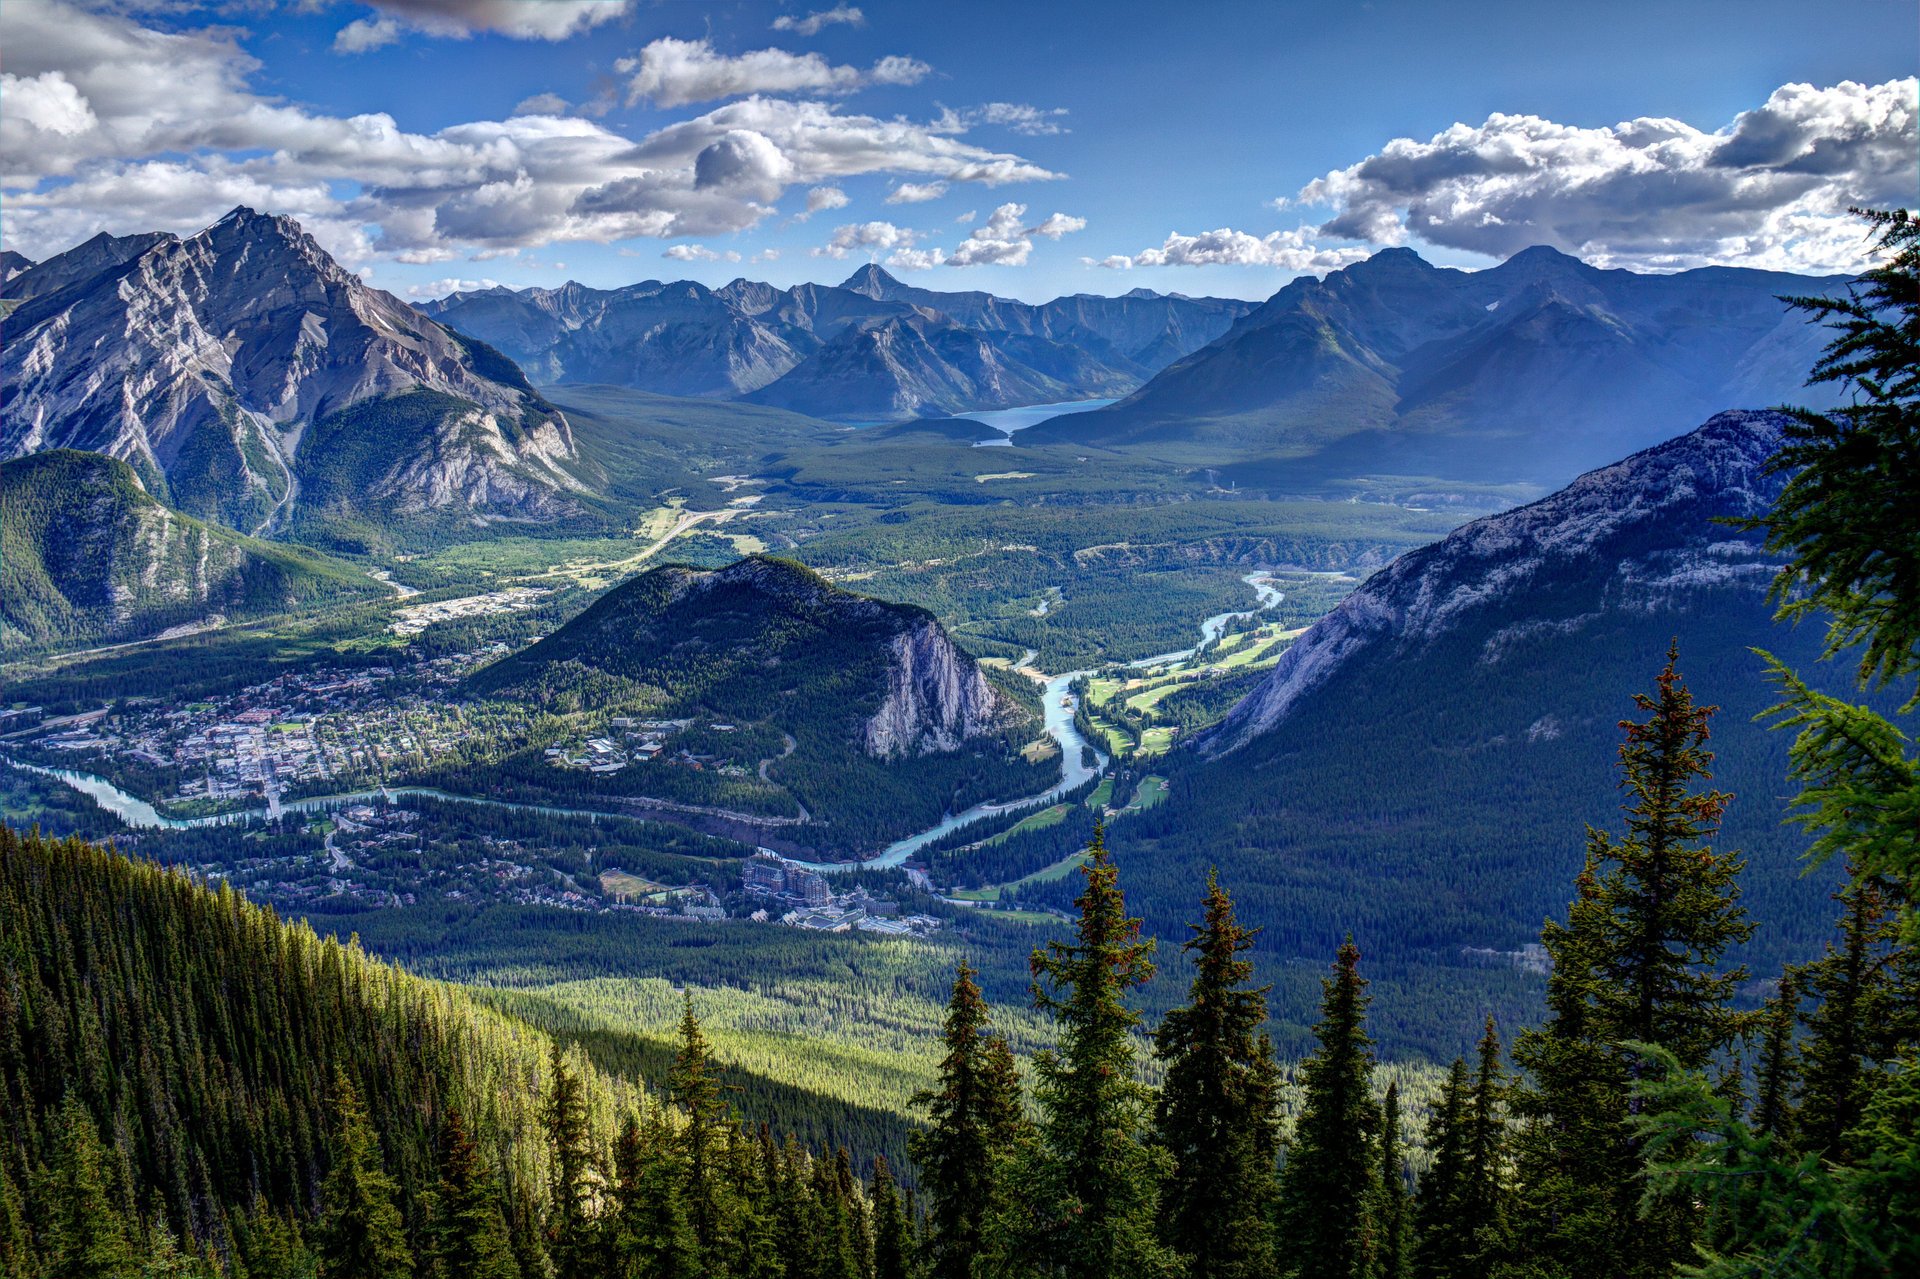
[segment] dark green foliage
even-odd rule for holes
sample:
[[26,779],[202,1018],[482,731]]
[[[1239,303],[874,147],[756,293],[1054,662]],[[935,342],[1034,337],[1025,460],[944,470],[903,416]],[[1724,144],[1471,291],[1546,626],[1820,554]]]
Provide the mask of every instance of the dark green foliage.
[[553,1043],[549,1063],[551,1082],[543,1117],[552,1158],[550,1199],[545,1230],[546,1247],[557,1279],[589,1279],[597,1260],[592,1215],[597,1179],[583,1084],[568,1062],[560,1042]]
[[939,1088],[914,1095],[914,1105],[927,1108],[928,1128],[909,1137],[909,1149],[919,1170],[920,1183],[932,1201],[926,1239],[930,1279],[968,1279],[975,1259],[984,1252],[988,1224],[1006,1208],[1008,1162],[1024,1132],[1017,1078],[1005,1040],[991,1033],[987,1006],[971,969],[962,961],[956,975],[944,1027],[947,1052],[941,1063]]
[[1920,221],[1904,210],[1863,214],[1878,231],[1882,259],[1846,297],[1797,297],[1790,303],[1832,327],[1836,335],[1810,374],[1809,384],[1834,383],[1853,393],[1850,403],[1823,413],[1796,409],[1787,442],[1770,464],[1771,471],[1790,477],[1771,513],[1752,524],[1766,529],[1769,549],[1790,553],[1793,562],[1774,587],[1784,618],[1824,617],[1829,623],[1827,655],[1859,647],[1859,682],[1882,684],[1920,670],[1920,503],[1913,501],[1913,481],[1920,472]]
[[1795,1096],[1797,1083],[1798,1057],[1793,1038],[1798,1016],[1800,991],[1791,972],[1784,974],[1774,997],[1768,1001],[1760,1019],[1761,1048],[1751,1120],[1755,1133],[1774,1142],[1782,1150],[1795,1148],[1797,1120]]
[[1192,955],[1195,971],[1187,1006],[1168,1011],[1155,1034],[1155,1053],[1166,1071],[1155,1109],[1155,1135],[1174,1163],[1160,1190],[1161,1238],[1184,1259],[1193,1279],[1264,1276],[1276,1265],[1271,1223],[1278,1152],[1278,1073],[1270,1043],[1260,1029],[1266,1021],[1265,987],[1250,988],[1252,965],[1244,956],[1255,932],[1237,923],[1231,898],[1210,873],[1203,922],[1182,947]]
[[1408,1279],[1412,1272],[1414,1239],[1398,1082],[1390,1082],[1383,1101],[1377,1202],[1371,1214],[1376,1224],[1377,1240],[1373,1273],[1377,1279]]
[[883,1156],[875,1164],[872,1194],[873,1279],[909,1279],[916,1250],[912,1221]]
[[330,1168],[321,1186],[321,1215],[314,1231],[322,1279],[406,1279],[413,1271],[413,1257],[406,1240],[397,1200],[398,1186],[386,1170],[379,1138],[351,1081],[343,1071],[337,1076],[333,1096],[335,1126],[329,1150]]
[[428,1279],[522,1279],[513,1253],[503,1210],[501,1187],[458,1111],[449,1111],[444,1129],[440,1181],[435,1194],[435,1209],[425,1270]]
[[687,1217],[684,1189],[685,1174],[663,1111],[650,1111],[644,1133],[638,1120],[628,1116],[615,1149],[614,1218],[608,1259],[611,1266],[611,1279],[693,1279],[700,1274],[700,1246]]
[[1718,970],[1722,955],[1753,930],[1738,902],[1739,855],[1714,852],[1708,843],[1729,797],[1696,786],[1711,779],[1706,743],[1712,708],[1696,707],[1670,653],[1653,693],[1635,697],[1647,719],[1623,722],[1622,785],[1629,798],[1625,836],[1590,830],[1588,857],[1565,925],[1550,921],[1541,936],[1554,965],[1548,984],[1549,1020],[1518,1037],[1515,1058],[1533,1078],[1514,1101],[1526,1125],[1519,1144],[1524,1251],[1577,1277],[1662,1274],[1690,1254],[1696,1215],[1684,1201],[1666,1201],[1642,1211],[1634,1176],[1642,1151],[1630,1125],[1630,1086],[1643,1069],[1629,1043],[1658,1046],[1692,1070],[1703,1066],[1742,1029],[1742,1019],[1728,1005],[1744,969]]
[[1350,938],[1340,948],[1332,977],[1323,980],[1322,1017],[1314,1029],[1320,1048],[1299,1069],[1302,1105],[1280,1180],[1281,1245],[1299,1279],[1366,1279],[1372,1270],[1377,1223],[1371,1218],[1377,1198],[1381,1112],[1370,1087],[1374,1053],[1364,1025],[1369,997],[1358,971],[1359,951]]
[[1430,1115],[1424,1143],[1431,1163],[1419,1180],[1415,1205],[1417,1244],[1413,1273],[1420,1279],[1441,1279],[1461,1271],[1471,1251],[1471,1240],[1463,1239],[1454,1210],[1467,1180],[1472,1124],[1469,1108],[1471,1088],[1465,1059],[1456,1058]]
[[1034,1095],[1041,1115],[1036,1156],[1022,1178],[1022,1223],[1017,1233],[1019,1254],[1036,1273],[1071,1279],[1101,1279],[1120,1274],[1147,1276],[1171,1272],[1175,1262],[1156,1237],[1157,1183],[1163,1171],[1163,1155],[1143,1140],[1150,1108],[1150,1092],[1138,1082],[1133,1032],[1143,1018],[1127,1001],[1128,992],[1152,978],[1154,942],[1140,938],[1140,920],[1127,916],[1116,867],[1097,828],[1080,873],[1084,881],[1075,940],[1052,942],[1032,955],[1035,1007],[1052,1014],[1059,1027],[1059,1048],[1036,1055]]
[[685,998],[680,1044],[669,1079],[669,1098],[680,1112],[683,1120],[679,1135],[679,1150],[684,1170],[683,1195],[687,1203],[691,1228],[702,1255],[710,1259],[724,1253],[728,1211],[720,1164],[724,1144],[735,1126],[714,1073],[710,1050],[695,1016],[690,991]]
[[51,1208],[43,1227],[47,1279],[132,1279],[140,1273],[128,1220],[116,1201],[109,1164],[94,1119],[75,1098],[70,1097],[60,1110],[52,1164],[39,1196]]

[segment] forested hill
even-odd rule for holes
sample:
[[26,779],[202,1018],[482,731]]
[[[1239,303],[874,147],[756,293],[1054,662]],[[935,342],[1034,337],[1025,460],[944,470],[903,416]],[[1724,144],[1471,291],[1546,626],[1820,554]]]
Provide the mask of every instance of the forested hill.
[[102,454],[60,449],[0,463],[0,651],[55,642],[140,639],[174,626],[271,615],[310,606],[384,594],[388,590],[354,566],[307,548],[259,541],[174,511],[147,494],[128,463]]
[[[614,1234],[656,1214],[692,1268],[667,1273],[700,1274],[690,1251],[725,1232],[727,1250],[770,1246],[773,1188],[792,1211],[844,1223],[886,1201],[885,1179],[869,1193],[844,1152],[816,1159],[788,1139],[783,1149],[763,1123],[756,1138],[733,1115],[727,1083],[714,1071],[690,1003],[678,1052],[592,1036],[563,1052],[540,1030],[502,1013],[460,987],[415,977],[221,888],[72,839],[56,842],[0,826],[0,1275],[143,1279],[537,1279],[554,1273],[596,1277],[656,1272],[616,1268]],[[645,1094],[639,1084],[596,1068],[594,1060],[643,1064],[668,1087]],[[688,1234],[693,1188],[724,1207],[724,1224]],[[708,1161],[697,1172],[685,1162],[689,1145]],[[803,1230],[785,1232],[795,1247],[811,1246]]]

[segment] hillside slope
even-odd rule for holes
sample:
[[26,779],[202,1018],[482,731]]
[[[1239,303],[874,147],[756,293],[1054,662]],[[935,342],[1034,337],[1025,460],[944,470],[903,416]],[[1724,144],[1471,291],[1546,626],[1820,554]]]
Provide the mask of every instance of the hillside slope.
[[355,567],[308,549],[258,541],[173,511],[147,494],[126,462],[101,454],[61,449],[0,463],[0,649],[89,641],[124,641],[155,635],[171,627],[270,615],[315,605],[383,595],[388,591]]

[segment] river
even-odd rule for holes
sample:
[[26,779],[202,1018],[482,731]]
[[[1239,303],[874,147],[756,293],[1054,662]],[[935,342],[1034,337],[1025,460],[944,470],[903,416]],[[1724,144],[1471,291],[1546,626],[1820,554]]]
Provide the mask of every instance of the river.
[[958,414],[957,417],[980,422],[1006,434],[1007,439],[978,442],[974,447],[1003,447],[1012,445],[1014,433],[1055,417],[1099,409],[1116,402],[1113,398],[1054,403]]
[[[1070,685],[1088,671],[1051,676],[1044,682],[1043,728],[1061,750],[1062,772],[1059,782],[1042,793],[1010,801],[980,804],[942,819],[935,825],[892,844],[872,858],[857,862],[817,863],[787,859],[794,864],[827,874],[862,868],[880,869],[899,866],[925,845],[981,818],[1009,815],[1049,804],[1105,771],[1109,757],[1095,749],[1091,766],[1084,761],[1086,741],[1075,725]],[[147,802],[94,775],[7,761],[18,768],[57,780],[90,797],[130,828],[187,829],[226,824],[269,816],[270,809],[250,809],[194,818],[168,818]],[[419,797],[560,816],[596,819],[624,815],[463,795],[425,787],[391,787],[299,799],[274,805],[281,811],[316,811],[386,798]],[[1218,639],[1229,621],[1249,614],[1248,610],[1217,614],[1202,621],[1200,646],[1130,663],[1139,668],[1185,659],[1206,643]],[[1257,611],[1278,604],[1283,596],[1261,572],[1242,577],[1258,596]]]
[[1127,665],[1134,669],[1145,669],[1155,666],[1172,664],[1187,660],[1208,644],[1220,639],[1229,623],[1237,619],[1248,617],[1276,606],[1284,600],[1284,593],[1274,586],[1269,575],[1261,570],[1243,576],[1241,580],[1256,592],[1257,602],[1255,609],[1224,612],[1210,616],[1201,623],[1201,640],[1196,646],[1131,661]]

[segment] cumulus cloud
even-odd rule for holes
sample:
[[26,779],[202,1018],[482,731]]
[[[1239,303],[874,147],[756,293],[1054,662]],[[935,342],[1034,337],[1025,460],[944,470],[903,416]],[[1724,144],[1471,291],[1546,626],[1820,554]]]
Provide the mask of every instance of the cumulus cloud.
[[512,115],[560,115],[565,113],[571,105],[567,99],[551,92],[534,95],[523,100],[514,107]]
[[968,210],[956,216],[954,220],[956,224],[963,225],[969,225],[976,221],[978,215],[976,210]]
[[334,52],[349,53],[361,52],[397,41],[403,28],[445,38],[465,38],[479,32],[491,32],[519,39],[558,41],[627,13],[633,0],[465,0],[365,0],[370,6],[382,11],[381,17],[356,19],[335,36]]
[[926,249],[901,249],[894,252],[887,257],[885,264],[892,269],[909,271],[930,269],[944,264],[949,258],[939,246]]
[[1110,255],[1101,259],[1082,259],[1089,265],[1124,270],[1139,266],[1197,266],[1226,265],[1270,267],[1299,272],[1327,272],[1368,257],[1367,250],[1350,246],[1328,247],[1317,244],[1312,229],[1303,226],[1291,231],[1276,231],[1263,237],[1226,227],[1194,235],[1172,233],[1159,248],[1149,248],[1132,255]]
[[472,292],[504,287],[499,281],[489,278],[476,280],[448,277],[421,284],[408,285],[406,289],[407,296],[416,299],[435,299],[462,292]]
[[905,204],[926,202],[935,200],[945,195],[949,184],[939,181],[928,183],[902,182],[886,197],[885,202],[889,204]]
[[1027,262],[1036,236],[1057,240],[1066,234],[1084,229],[1087,220],[1055,212],[1038,225],[1024,226],[1025,204],[1007,203],[997,207],[984,223],[974,229],[945,260],[946,265],[959,267],[981,265],[1024,266]]
[[1791,83],[1711,133],[1674,119],[1643,117],[1600,129],[1567,125],[1531,115],[1495,114],[1479,125],[1456,124],[1424,141],[1399,137],[1359,163],[1329,173],[1301,190],[1297,201],[1334,209],[1321,233],[1383,245],[1419,241],[1500,257],[1543,243],[1601,265],[1673,270],[1715,263],[1803,271],[1845,271],[1861,267],[1866,247],[1848,205],[1885,206],[1911,203],[1915,178],[1917,81],[1909,78],[1872,86],[1846,81],[1828,88]]
[[722,252],[710,249],[700,244],[675,244],[664,250],[661,256],[670,259],[683,262],[713,262],[718,261],[739,262],[742,256],[739,252],[731,250]]
[[875,255],[895,250],[910,249],[919,239],[919,232],[882,220],[836,227],[828,244],[812,249],[812,255],[843,260],[856,252]]
[[1028,104],[991,102],[978,107],[961,110],[943,106],[933,126],[938,131],[958,133],[980,125],[1004,127],[1013,132],[1029,136],[1057,135],[1068,131],[1060,119],[1069,114],[1066,108],[1039,108]]
[[864,14],[860,8],[842,3],[829,10],[812,12],[798,18],[788,14],[777,17],[771,25],[774,30],[792,32],[799,35],[809,37],[816,35],[826,26],[840,24],[856,27],[865,26]]
[[814,187],[808,191],[804,210],[794,214],[792,221],[806,222],[814,213],[842,208],[850,204],[850,200],[844,191],[837,187],[830,186]]
[[636,138],[592,120],[535,110],[557,104],[531,100],[512,119],[471,121],[424,134],[406,131],[385,113],[335,117],[262,95],[251,87],[260,67],[230,28],[170,32],[148,28],[121,13],[50,0],[34,4],[0,4],[0,42],[7,50],[0,129],[0,182],[6,193],[8,246],[39,259],[100,231],[197,230],[239,203],[297,216],[329,250],[355,266],[377,257],[423,261],[514,252],[555,242],[714,236],[756,225],[792,187],[812,188],[811,208],[843,206],[838,181],[864,174],[990,185],[1058,176],[1016,155],[993,151],[907,121],[844,113],[830,103],[751,97]]
[[719,54],[707,39],[692,41],[663,36],[644,47],[638,56],[617,60],[614,70],[628,77],[628,105],[646,102],[661,108],[763,93],[846,94],[872,84],[913,85],[932,69],[916,59],[893,56],[880,59],[870,70],[830,63],[818,53],[795,54],[775,47],[734,55]]

